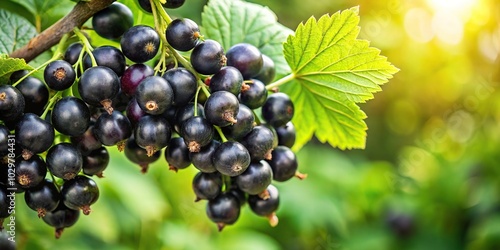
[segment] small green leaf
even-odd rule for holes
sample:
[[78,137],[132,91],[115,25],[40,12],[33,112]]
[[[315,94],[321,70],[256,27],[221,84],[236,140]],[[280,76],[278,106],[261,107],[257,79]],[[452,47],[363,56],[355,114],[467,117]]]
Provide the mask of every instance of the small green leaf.
[[10,0],[8,1],[16,2],[22,5],[29,10],[32,15],[34,20],[32,20],[36,27],[40,29],[39,31],[44,30],[61,18],[71,11],[74,5],[71,1],[65,0],[46,0],[42,1],[38,0]]
[[4,10],[0,9],[0,49],[0,54],[8,54],[21,47],[27,44],[31,38],[37,34],[34,26],[25,19],[17,15]]
[[205,38],[211,39],[219,41],[225,50],[229,49],[232,45],[243,42],[252,44],[257,47],[264,54],[270,57],[275,62],[277,75],[278,78],[289,73],[290,69],[284,58],[282,45],[289,34],[293,34],[291,30],[278,23],[276,16],[272,11],[267,8],[259,5],[238,0],[211,0],[205,7],[202,16],[202,32]]
[[355,103],[362,103],[373,98],[373,93],[381,91],[380,85],[385,83],[399,70],[388,62],[386,57],[380,56],[380,51],[369,46],[369,42],[357,39],[359,31],[358,7],[335,13],[333,16],[325,15],[318,20],[312,17],[304,24],[300,24],[294,35],[290,35],[284,45],[285,57],[293,72],[293,80],[291,84],[283,85],[281,89],[290,95],[295,104],[296,114],[301,114],[294,117],[293,122],[297,129],[297,141],[294,149],[300,148],[315,134],[320,141],[329,143],[333,146],[343,149],[365,148],[367,126],[363,120],[367,117]]
[[4,54],[0,54],[0,84],[4,84],[7,83],[11,74],[12,73],[19,70],[31,70],[33,69],[30,65],[26,64],[25,60],[24,59],[14,58],[9,58],[8,55]]

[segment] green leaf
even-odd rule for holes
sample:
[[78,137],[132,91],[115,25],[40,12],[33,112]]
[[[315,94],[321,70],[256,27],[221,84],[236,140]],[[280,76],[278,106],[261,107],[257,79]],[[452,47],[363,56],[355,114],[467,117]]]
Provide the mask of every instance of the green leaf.
[[44,1],[36,0],[8,0],[17,3],[24,6],[32,14],[33,18],[33,22],[40,30],[38,31],[44,30],[61,18],[71,11],[74,5],[75,4],[68,0],[42,0]]
[[12,73],[19,70],[31,70],[33,69],[30,65],[26,64],[25,60],[24,59],[14,58],[9,58],[8,55],[4,54],[0,54],[0,84],[3,84],[8,82],[11,74]]
[[275,62],[277,77],[283,76],[289,73],[290,69],[284,58],[282,46],[287,37],[292,31],[277,22],[276,15],[266,7],[251,3],[244,2],[239,0],[211,0],[205,7],[202,16],[202,32],[205,38],[212,39],[220,42],[225,50],[229,49],[232,45],[243,42],[252,44],[260,49],[262,53],[270,57]]
[[8,54],[19,48],[20,48],[29,42],[29,40],[37,34],[35,29],[32,24],[25,19],[17,15],[4,10],[0,10],[0,38],[0,54]]
[[370,47],[368,41],[356,39],[359,33],[359,23],[358,8],[353,8],[331,15],[324,15],[317,21],[313,16],[304,24],[299,25],[294,35],[289,36],[284,46],[285,57],[293,72],[291,76],[292,82],[282,86],[281,90],[289,94],[294,102],[296,116],[292,119],[297,130],[297,140],[294,149],[298,149],[311,139],[314,134],[322,142],[327,142],[334,146],[342,149],[365,148],[367,126],[363,120],[367,116],[355,103],[362,103],[373,98],[373,93],[381,91],[381,85],[387,82],[398,69],[388,62],[386,57],[380,56],[380,50]]

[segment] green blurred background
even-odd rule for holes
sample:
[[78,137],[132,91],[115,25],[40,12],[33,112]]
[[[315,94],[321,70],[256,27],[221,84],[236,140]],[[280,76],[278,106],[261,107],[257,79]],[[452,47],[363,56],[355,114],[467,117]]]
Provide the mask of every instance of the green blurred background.
[[[261,0],[252,2],[269,6],[276,14],[280,22],[293,29],[312,15],[316,17],[359,5],[361,20],[361,38],[366,39],[401,70],[372,100],[361,106],[368,116],[368,138],[365,150],[341,151],[314,141],[298,152],[299,169],[309,175],[307,179],[276,184],[280,190],[281,204],[278,213],[280,224],[272,229],[266,219],[255,215],[245,206],[238,222],[219,233],[205,214],[205,201],[194,203],[191,181],[197,170],[193,168],[173,173],[162,159],[151,166],[148,174],[144,175],[120,153],[111,148],[112,159],[103,179],[97,179],[102,194],[90,216],[82,216],[76,225],[66,230],[60,240],[53,239],[53,229],[43,223],[24,204],[22,195],[17,196],[18,244],[21,249],[265,249],[500,249],[500,92],[498,88],[500,72],[500,4],[493,0],[400,0],[378,1],[358,0],[318,1],[290,0]],[[187,0],[186,5],[170,13],[174,16],[184,16],[199,21],[201,8],[207,1]],[[67,5],[60,10],[61,16],[73,4],[67,0]],[[139,14],[135,19],[148,20],[146,14]],[[42,17],[41,30],[48,24]],[[120,1],[134,4],[132,0]]]

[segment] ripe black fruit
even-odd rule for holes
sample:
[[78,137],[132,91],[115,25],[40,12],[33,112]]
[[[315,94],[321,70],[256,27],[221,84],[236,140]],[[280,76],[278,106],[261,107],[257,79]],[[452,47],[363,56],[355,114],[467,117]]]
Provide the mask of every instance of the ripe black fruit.
[[169,166],[170,170],[176,171],[179,169],[184,169],[188,167],[191,163],[189,156],[189,151],[182,137],[171,138],[169,145],[165,151],[165,158]]
[[258,195],[249,195],[248,200],[249,205],[252,211],[257,215],[264,216],[268,218],[271,226],[276,226],[278,223],[278,219],[276,215],[275,216],[275,211],[278,209],[280,200],[279,199],[279,193],[277,188],[271,184],[266,190],[268,194],[268,196],[264,198]]
[[160,45],[160,38],[157,32],[152,28],[148,26],[144,25],[137,25],[127,30],[121,39],[120,44],[124,55],[129,59],[137,63],[142,63],[148,61],[154,57],[157,53],[159,49]]
[[246,105],[251,109],[256,109],[260,107],[266,102],[268,94],[268,92],[264,85],[265,84],[260,81],[255,79],[251,79],[252,83],[247,84],[248,87],[241,91],[241,94],[239,95],[239,99],[241,103]]
[[195,22],[190,19],[186,18],[176,19],[172,21],[169,25],[166,30],[166,38],[168,43],[175,49],[181,51],[188,51],[194,48],[198,42],[200,37],[200,31],[198,26]]
[[101,66],[97,66],[88,69],[84,72],[80,79],[78,87],[79,92],[83,100],[87,103],[94,106],[103,106],[110,114],[113,110],[112,105],[112,100],[118,93],[120,89],[120,81],[116,73],[107,67]]
[[103,177],[103,172],[106,168],[108,165],[110,160],[110,156],[107,149],[104,147],[102,147],[98,149],[93,151],[89,154],[85,156],[82,156],[83,163],[82,167],[83,169],[83,173],[90,176],[95,175],[99,177]]
[[250,155],[248,151],[241,143],[232,141],[228,141],[221,144],[215,151],[212,156],[212,163],[220,173],[230,176],[235,176],[239,175],[245,171],[248,167],[250,163]]
[[67,48],[64,54],[63,59],[64,60],[70,64],[73,65],[77,62],[81,52],[83,48],[83,46],[80,42],[76,42],[71,44],[67,47]]
[[144,112],[137,102],[136,98],[134,96],[129,102],[126,108],[126,115],[133,127],[135,127],[140,118],[148,114],[145,112]]
[[9,194],[9,193],[5,187],[1,185],[0,186],[0,230],[3,229],[3,219],[6,218],[10,216],[9,210],[10,202],[10,198],[7,196],[10,195],[14,195],[11,193]]
[[246,43],[241,43],[233,45],[226,53],[227,61],[227,65],[232,66],[238,69],[241,73],[245,79],[249,79],[255,76],[259,73],[262,68],[263,62],[262,55],[258,48],[250,44]]
[[234,224],[237,220],[239,216],[240,212],[240,204],[235,196],[229,193],[222,193],[214,199],[210,200],[207,204],[206,212],[210,220],[216,223],[219,231],[222,231],[225,226],[228,225]]
[[150,76],[141,81],[139,85],[136,90],[135,97],[139,105],[146,113],[154,115],[158,115],[164,112],[171,106],[174,99],[174,94],[173,90],[168,82],[163,78],[159,76]]
[[[104,66],[109,68],[115,72],[118,76],[122,76],[125,70],[126,66],[126,61],[125,57],[122,52],[118,49],[112,46],[100,46],[102,47],[95,48],[92,52],[98,66]],[[92,61],[88,53],[84,58],[84,69],[88,69],[93,66]]]
[[44,217],[48,211],[50,212],[56,209],[59,203],[60,199],[60,194],[58,190],[52,181],[48,180],[44,180],[41,184],[34,188],[26,190],[25,195],[25,201],[28,206],[33,210],[38,212],[38,217]]
[[164,7],[172,9],[181,7],[185,2],[185,0],[166,0],[166,3],[162,5],[164,6]]
[[93,129],[94,134],[102,144],[107,146],[118,145],[119,150],[122,150],[124,145],[120,144],[119,143],[129,138],[132,134],[132,127],[130,121],[121,113],[117,111],[113,111],[112,114],[104,113],[100,115],[95,124]]
[[134,96],[138,85],[139,85],[142,80],[149,76],[154,76],[154,70],[150,66],[143,64],[134,64],[128,67],[120,79],[121,85],[121,89],[126,95],[130,96]]
[[289,122],[293,118],[294,112],[294,106],[291,100],[287,94],[279,92],[281,93],[274,93],[270,95],[262,107],[262,116],[268,123],[274,127],[282,126]]
[[47,84],[51,89],[60,91],[69,88],[74,82],[76,78],[76,74],[71,64],[63,60],[57,60],[50,63],[45,67],[44,74],[44,79]]
[[83,162],[81,153],[76,149],[76,147],[69,143],[59,143],[50,148],[48,152],[46,157],[46,161],[49,171],[55,176],[67,180],[75,178],[82,168]]
[[295,153],[285,146],[278,146],[273,150],[272,155],[272,159],[268,161],[272,169],[273,173],[274,180],[279,181],[286,181],[297,175],[300,179],[306,177],[297,172],[298,164]]
[[236,96],[229,92],[225,91],[217,91],[209,96],[204,106],[206,118],[211,124],[216,125],[222,127],[237,123],[236,117],[238,113],[239,107],[239,102]]
[[271,130],[264,126],[255,126],[250,133],[247,134],[241,141],[241,142],[248,150],[250,154],[252,161],[259,161],[265,159],[271,159],[272,156],[271,153],[273,151],[274,143],[274,136]]
[[5,121],[13,121],[17,119],[22,115],[25,108],[25,101],[23,96],[21,92],[16,88],[9,85],[0,85],[0,120]]
[[116,39],[123,35],[133,24],[133,14],[131,10],[125,5],[114,1],[111,5],[96,13],[94,15],[92,19],[92,25],[95,31],[99,36],[110,39]]
[[198,73],[208,75],[214,74],[218,72],[226,63],[226,59],[223,48],[217,41],[208,39],[196,45],[192,52],[190,57],[192,66]]
[[267,85],[272,82],[275,76],[276,72],[275,64],[273,60],[269,57],[266,55],[262,54],[263,63],[262,67],[260,71],[254,78],[259,80],[263,82],[266,86]]
[[198,172],[194,178],[192,184],[193,191],[195,192],[196,197],[195,202],[203,199],[208,200],[214,199],[221,193],[223,184],[221,175],[218,173],[208,173]]
[[95,135],[93,131],[94,129],[94,125],[90,125],[85,132],[81,135],[73,137],[70,138],[71,143],[83,154],[81,155],[87,155],[91,152],[98,149],[102,146],[102,144]]
[[294,144],[296,139],[296,131],[294,126],[292,122],[289,122],[283,126],[275,128],[278,138],[278,144],[284,146],[291,148]]
[[43,221],[49,225],[55,228],[55,239],[59,239],[64,229],[71,226],[75,224],[79,218],[80,212],[77,210],[70,209],[65,206],[61,201],[58,206],[54,211],[46,213],[47,214],[43,217]]
[[235,177],[236,183],[239,189],[251,195],[257,195],[261,193],[271,184],[273,177],[273,173],[271,168],[266,161],[261,161],[257,162],[252,162],[247,169],[247,170],[240,175]]
[[171,134],[171,129],[166,119],[161,116],[144,115],[137,123],[134,133],[134,137],[138,145],[143,148],[146,149],[148,156],[152,156],[156,152],[167,146],[170,140]]
[[47,173],[47,168],[46,164],[42,158],[38,155],[34,155],[28,160],[24,160],[18,159],[15,164],[15,168],[16,180],[21,187],[25,189],[29,189],[37,186],[44,180]]
[[189,152],[189,156],[191,160],[193,165],[199,170],[202,172],[207,173],[212,173],[218,171],[215,167],[212,162],[212,156],[215,151],[217,148],[221,143],[220,142],[216,140],[212,140],[207,146],[200,148],[202,149],[198,152]]
[[43,152],[47,150],[52,144],[54,140],[55,134],[54,129],[51,124],[36,115],[31,113],[27,113],[21,117],[20,121],[17,123],[15,131],[16,131],[16,144],[20,146],[23,150],[23,155],[22,155],[25,160],[29,159],[34,154],[38,154]]
[[0,124],[0,158],[8,154],[9,152],[9,147],[8,142],[10,133],[9,129],[5,126]]
[[168,81],[173,90],[174,94],[173,105],[177,106],[181,106],[185,105],[194,98],[197,88],[197,82],[196,78],[192,73],[187,70],[183,68],[174,68],[166,71],[162,77]]
[[73,136],[77,136],[82,135],[86,131],[90,124],[90,113],[89,109],[85,103],[81,100],[75,97],[64,97],[55,104],[51,113],[51,121],[55,129],[61,133],[66,135]]
[[99,190],[97,185],[94,180],[90,178],[85,176],[80,175],[72,179],[67,181],[62,185],[61,190],[62,200],[65,206],[71,209],[78,210],[82,210],[85,215],[87,215],[91,212],[90,206],[96,202],[99,197]]
[[127,140],[127,141],[124,152],[126,157],[132,162],[137,164],[141,167],[141,171],[142,173],[146,173],[148,169],[149,164],[154,162],[159,159],[161,155],[161,151],[157,151],[156,153],[151,156],[147,156],[147,151],[138,145],[133,137],[132,137]]
[[29,76],[15,86],[22,94],[24,98],[25,104],[24,113],[33,113],[37,115],[41,115],[43,113],[45,105],[46,105],[49,99],[49,93],[48,89],[42,81],[34,77]]
[[212,140],[214,132],[213,126],[204,118],[200,116],[194,116],[185,121],[182,125],[181,129],[181,133],[185,143],[188,148],[190,152],[200,152],[201,148],[209,144]]
[[240,140],[250,132],[252,131],[255,122],[255,118],[253,112],[246,106],[240,103],[238,113],[236,117],[237,123],[221,128],[226,137],[235,140]]
[[[188,103],[188,104],[178,109],[175,115],[175,124],[174,126],[176,131],[180,134],[182,133],[181,128],[183,123],[188,119],[194,116],[194,103]],[[200,104],[198,102],[197,107],[197,115],[200,116],[204,117],[205,116],[204,107]]]
[[222,68],[210,78],[210,82],[209,86],[211,93],[218,91],[222,91],[222,90],[230,92],[237,96],[240,92],[242,87],[243,81],[243,77],[239,71],[239,70],[231,66],[227,66]]

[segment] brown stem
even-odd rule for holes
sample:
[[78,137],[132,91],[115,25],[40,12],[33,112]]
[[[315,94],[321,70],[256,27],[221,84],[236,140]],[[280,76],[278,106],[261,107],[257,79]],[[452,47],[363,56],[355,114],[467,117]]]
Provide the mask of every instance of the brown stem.
[[30,40],[28,44],[21,48],[11,53],[9,57],[20,58],[24,58],[28,62],[32,60],[40,54],[57,44],[63,36],[63,35],[72,31],[74,27],[80,27],[91,17],[97,12],[108,6],[116,0],[93,0],[91,1],[81,1],[77,3],[70,13],[69,13],[54,24]]

